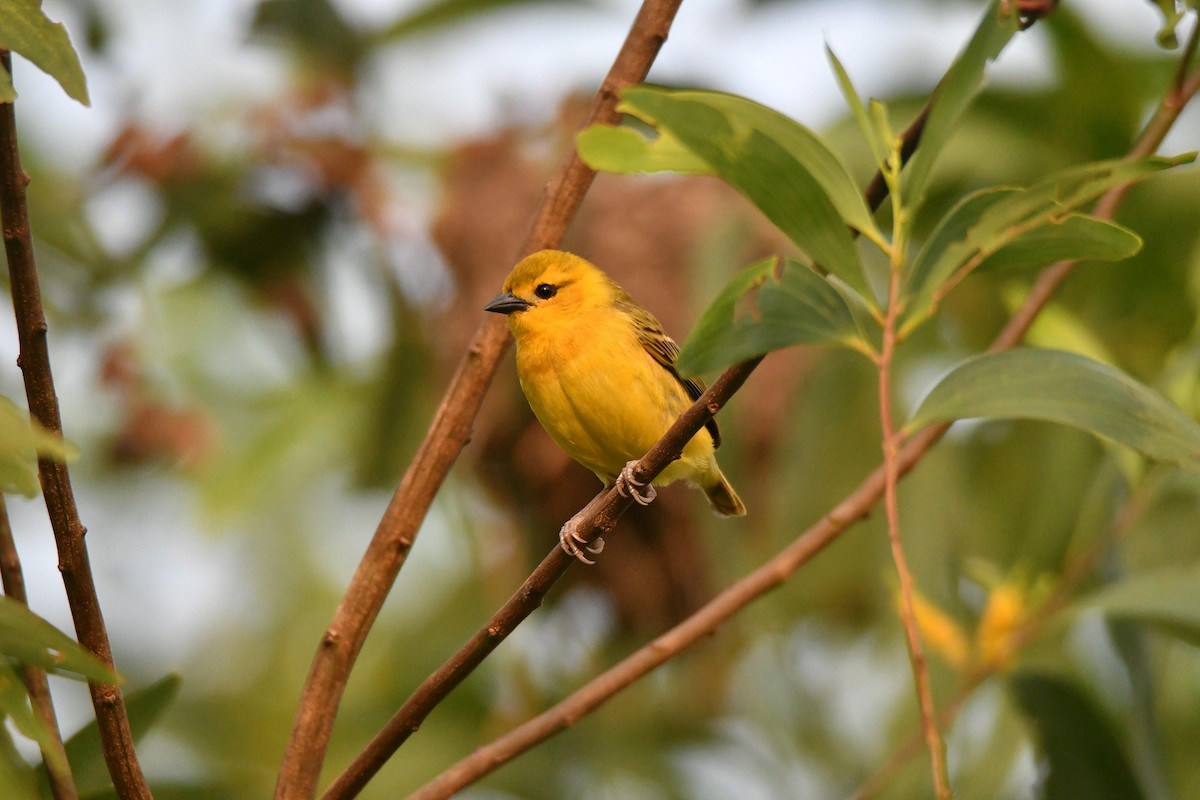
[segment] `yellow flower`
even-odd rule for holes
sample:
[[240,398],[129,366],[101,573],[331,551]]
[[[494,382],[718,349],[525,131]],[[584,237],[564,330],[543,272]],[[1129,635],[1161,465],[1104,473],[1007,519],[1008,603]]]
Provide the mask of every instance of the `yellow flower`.
[[1003,583],[993,588],[976,632],[976,661],[982,667],[994,670],[1005,670],[1012,666],[1017,643],[1015,635],[1026,620],[1028,609],[1025,592],[1019,587],[1010,583]]
[[922,641],[928,649],[938,654],[956,669],[961,671],[966,665],[968,658],[968,643],[967,636],[957,622],[935,605],[931,603],[919,593],[914,591],[913,597],[916,620]]

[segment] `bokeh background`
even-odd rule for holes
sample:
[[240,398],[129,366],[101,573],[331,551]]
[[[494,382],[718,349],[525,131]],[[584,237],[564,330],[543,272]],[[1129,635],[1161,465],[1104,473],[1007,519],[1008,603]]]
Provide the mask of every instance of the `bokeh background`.
[[[634,0],[462,3],[458,14],[434,14],[419,0],[45,0],[47,15],[65,22],[83,58],[93,105],[82,108],[27,63],[16,63],[17,109],[65,431],[83,454],[71,469],[118,665],[133,690],[177,671],[183,687],[143,742],[145,769],[167,796],[267,797],[317,642],[470,336],[515,257],[545,186],[636,13]],[[463,795],[476,798],[759,798],[848,796],[917,726],[884,528],[871,518],[715,635],[571,729]],[[722,415],[722,464],[752,512],[742,521],[712,519],[698,494],[674,487],[624,517],[597,567],[573,569],[544,606],[432,715],[363,796],[393,798],[558,699],[776,552],[853,488],[880,461],[874,370],[858,355],[798,348],[771,356]],[[1032,424],[961,425],[904,484],[901,497],[909,553],[922,593],[970,631],[995,585],[1052,583],[1080,546],[1107,534],[1130,486],[1143,501],[1091,580],[1200,557],[1195,482],[1155,475],[1154,491],[1137,494],[1137,468],[1083,433]],[[554,543],[558,527],[600,487],[538,428],[519,393],[510,356],[356,667],[339,718],[327,770],[339,771],[421,681],[498,607]],[[650,80],[743,93],[822,131],[864,184],[872,171],[823,53],[831,45],[864,93],[888,100],[898,125],[908,122],[974,28],[983,3],[700,0],[685,3]],[[1173,55],[1154,43],[1162,19],[1150,2],[1072,0],[1012,43],[940,164],[934,205],[945,209],[966,191],[997,183],[1027,183],[1058,167],[1122,155],[1170,79]],[[713,178],[599,176],[564,244],[606,269],[682,340],[698,314],[737,268],[789,246],[745,201]],[[1197,172],[1185,168],[1135,189],[1119,219],[1146,237],[1145,251],[1124,264],[1089,265],[1072,278],[1034,340],[1088,352],[1158,386],[1196,363]],[[1160,745],[1136,764],[1161,797],[1200,798],[1200,659],[1190,645],[1156,633],[1139,642],[1155,683],[1148,706],[1102,617],[1075,613],[1022,655],[1084,685],[1130,749]],[[1034,737],[1001,679],[977,689],[948,736],[961,797],[1034,797],[1039,773]],[[948,364],[985,346],[1028,287],[1031,275],[983,275],[963,285],[904,355],[899,400],[908,410]],[[70,631],[45,511],[36,499],[9,503],[35,610]],[[7,300],[0,309],[0,392],[21,398],[15,330]],[[926,761],[891,773],[881,797],[928,797]],[[54,681],[67,734],[91,716],[82,687]],[[1199,117],[1187,113],[1164,151],[1196,149]],[[961,675],[934,650],[934,684],[948,696]],[[1196,391],[1175,396],[1195,415]]]

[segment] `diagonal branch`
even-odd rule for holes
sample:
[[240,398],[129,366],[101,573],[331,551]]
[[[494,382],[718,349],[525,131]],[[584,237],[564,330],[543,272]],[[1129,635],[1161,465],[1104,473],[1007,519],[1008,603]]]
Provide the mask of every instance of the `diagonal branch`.
[[[391,756],[418,728],[430,711],[464,679],[527,617],[539,607],[546,593],[575,560],[557,545],[499,611],[456,653],[422,683],[366,748],[323,795],[321,800],[342,800],[356,796]],[[633,472],[639,480],[649,482],[678,457],[684,446],[742,385],[762,359],[755,358],[731,367],[679,417],[659,442],[637,464]],[[580,531],[588,542],[611,531],[632,500],[610,487],[596,496],[580,514]]]
[[[504,321],[493,317],[482,323],[458,368],[422,444],[383,515],[372,540],[314,656],[276,786],[276,799],[313,798],[330,739],[335,716],[354,662],[412,546],[420,526],[449,469],[468,440],[472,424],[484,394],[510,341]],[[616,107],[619,91],[644,79],[665,39],[682,0],[645,0],[613,65],[599,89],[585,124],[618,121]],[[545,197],[522,250],[529,252],[557,245],[595,175],[572,151],[547,187]]]
[[[691,616],[581,687],[551,708],[460,760],[410,796],[410,800],[436,800],[447,798],[574,723],[699,640],[709,636],[737,612],[782,583],[843,534],[854,523],[868,516],[885,494],[885,469],[881,464],[850,494],[782,551],[749,574],[729,586]],[[1080,262],[1063,260],[1046,268],[1039,275],[1023,305],[1013,315],[988,348],[991,352],[1012,348],[1022,341],[1036,319]],[[1186,79],[1180,73],[1127,156],[1140,157],[1155,153],[1187,104],[1200,90],[1200,69]],[[941,439],[951,423],[939,423],[923,429],[904,442],[896,458],[897,478],[907,475]],[[1115,187],[1097,202],[1094,215],[1111,220],[1125,188]],[[1199,28],[1190,44],[1185,59],[1200,40]],[[942,713],[953,713],[957,698]]]
[[[19,361],[31,414],[44,427],[62,436],[62,425],[48,351],[47,329],[34,253],[26,199],[28,179],[21,166],[13,103],[0,104],[0,211],[20,348]],[[45,457],[38,460],[39,476],[58,551],[59,565],[79,642],[110,668],[113,664],[112,651],[93,579],[84,538],[86,530],[80,519],[66,465]],[[88,683],[99,729],[105,761],[119,797],[130,799],[151,797],[138,761],[120,688],[114,684]],[[11,74],[11,57],[7,51],[0,51],[0,61]]]

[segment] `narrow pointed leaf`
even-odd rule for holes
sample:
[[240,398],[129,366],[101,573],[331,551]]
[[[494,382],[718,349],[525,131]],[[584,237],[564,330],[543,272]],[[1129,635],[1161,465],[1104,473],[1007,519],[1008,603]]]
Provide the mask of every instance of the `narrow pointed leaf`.
[[695,174],[712,174],[712,168],[668,133],[660,133],[655,139],[649,139],[629,127],[593,125],[577,135],[576,146],[581,159],[593,169],[620,174],[649,173],[666,171]]
[[[1063,170],[1026,189],[999,187],[978,192],[965,198],[948,213],[914,261],[905,288],[907,298],[905,331],[931,315],[949,281],[960,278],[1006,248],[1017,247],[1028,250],[1034,246],[1021,241],[1028,236],[1055,237],[1040,230],[1061,224],[1079,207],[1094,200],[1113,187],[1146,178],[1162,170],[1194,160],[1195,153],[1175,157],[1096,162]],[[1109,229],[1105,233],[1114,237],[1120,236]]]
[[968,195],[960,200],[943,216],[913,260],[905,276],[904,295],[909,297],[931,282],[931,272],[938,262],[953,257],[956,263],[963,263],[970,258],[971,248],[977,246],[968,239],[970,233],[988,209],[1021,190],[1014,187],[1001,186],[984,189]]
[[[42,12],[40,0],[0,0],[0,49],[7,49],[19,54],[55,79],[69,96],[85,105],[89,104],[86,81],[78,56],[63,25],[52,21]],[[11,82],[8,89],[11,93]]]
[[1200,647],[1200,564],[1170,566],[1133,575],[1101,590],[1081,601],[1080,608],[1096,608],[1113,618],[1150,624]]
[[30,704],[28,692],[22,678],[9,662],[0,658],[0,718],[6,716],[11,720],[14,727],[23,735],[38,744],[41,751],[55,760],[60,772],[65,771],[67,764],[55,744],[53,735],[41,718],[35,714]]
[[886,161],[889,150],[889,144],[872,121],[848,73],[827,43],[825,50],[827,57],[833,67],[840,89],[850,108],[855,121],[869,146],[877,168],[881,167]]
[[1163,396],[1116,369],[1069,352],[1025,348],[973,357],[957,365],[934,387],[905,428],[912,432],[932,422],[972,418],[1018,418],[1048,421],[1075,427],[1127,446],[1151,458],[1200,473],[1200,426]]
[[39,490],[37,460],[38,456],[46,456],[62,462],[74,456],[74,450],[60,438],[29,419],[28,413],[21,410],[6,398],[0,396],[0,491],[20,493],[26,496],[35,496]]
[[38,800],[39,796],[32,772],[21,756],[14,743],[7,727],[0,725],[0,796],[8,800]]
[[800,262],[772,257],[748,266],[734,278],[702,315],[682,349],[676,366],[683,375],[697,375],[796,344],[834,344],[853,345],[861,342],[853,316],[839,293],[823,278]]
[[0,654],[10,656],[23,663],[39,667],[58,674],[72,673],[97,681],[111,683],[119,682],[120,678],[75,641],[21,604],[7,597],[0,597]]
[[[742,137],[757,130],[774,141],[813,176],[828,195],[847,224],[865,232],[876,229],[871,212],[845,166],[817,135],[805,126],[770,108],[743,97],[717,92],[690,90],[673,90],[643,85],[629,88],[622,93],[621,110],[661,129],[665,128],[701,158],[703,152],[677,133],[676,127],[692,121],[699,121],[704,112],[695,106],[706,107],[717,113],[716,121],[720,128]],[[689,130],[691,139],[702,139],[707,131],[702,128]],[[687,119],[689,109],[695,109],[695,119]]]
[[1144,796],[1128,759],[1109,720],[1094,701],[1078,685],[1059,677],[1026,672],[1012,679],[1012,687],[1018,704],[1034,725],[1048,768],[1041,796],[1044,800],[1138,800]]
[[672,136],[710,166],[716,174],[747,197],[802,250],[823,267],[863,293],[869,294],[859,255],[847,226],[857,229],[871,241],[886,245],[865,203],[843,165],[813,133],[787,117],[743,98],[713,92],[672,91],[642,86],[625,90],[619,108],[640,118]]
[[994,0],[989,5],[977,30],[934,91],[930,115],[924,127],[921,143],[908,163],[902,185],[902,196],[914,215],[924,199],[933,164],[948,142],[960,117],[977,94],[983,81],[986,66],[998,56],[1018,29],[1019,21],[1014,4]]
[[1082,214],[1071,214],[1035,229],[1015,240],[984,260],[978,268],[982,270],[1009,269],[1032,269],[1044,267],[1061,260],[1118,261],[1131,257],[1141,249],[1142,240],[1136,233],[1119,224]]

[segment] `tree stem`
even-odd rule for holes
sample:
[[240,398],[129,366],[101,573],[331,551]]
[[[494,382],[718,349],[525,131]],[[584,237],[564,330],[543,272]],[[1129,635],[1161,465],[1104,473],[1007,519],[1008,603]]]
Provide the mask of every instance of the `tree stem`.
[[[27,176],[22,170],[13,103],[0,104],[0,209],[20,351],[19,361],[31,414],[43,427],[62,436],[62,423],[52,375],[47,340],[47,328],[34,253],[26,197]],[[79,517],[66,464],[44,457],[38,459],[39,477],[59,555],[59,565],[79,642],[107,666],[113,667],[111,647],[95,587],[85,540],[86,530]],[[118,794],[125,800],[151,798],[136,755],[121,690],[117,685],[89,682],[89,689],[100,733],[105,761]],[[7,51],[0,51],[0,60],[11,75],[11,57]]]

